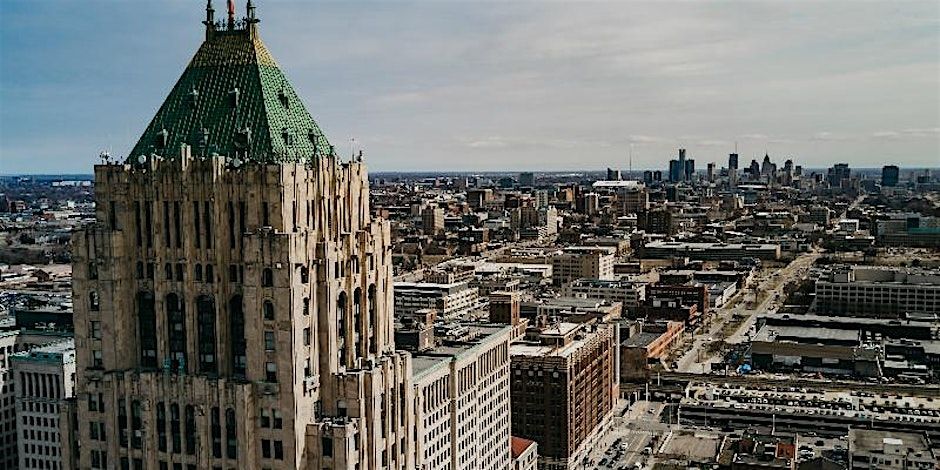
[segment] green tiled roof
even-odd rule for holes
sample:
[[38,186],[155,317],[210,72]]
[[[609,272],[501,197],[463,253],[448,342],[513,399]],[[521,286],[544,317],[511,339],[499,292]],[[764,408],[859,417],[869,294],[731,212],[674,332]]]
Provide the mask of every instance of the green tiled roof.
[[177,156],[181,144],[189,144],[195,156],[223,155],[239,156],[246,160],[260,162],[285,162],[304,161],[330,152],[330,144],[260,39],[255,28],[214,31],[209,34],[137,143],[128,158],[155,153],[169,157]]

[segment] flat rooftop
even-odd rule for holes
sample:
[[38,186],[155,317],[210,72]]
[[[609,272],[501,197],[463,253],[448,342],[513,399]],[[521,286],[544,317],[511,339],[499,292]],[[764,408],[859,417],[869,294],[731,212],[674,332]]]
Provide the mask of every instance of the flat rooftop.
[[654,341],[662,335],[661,333],[642,332],[634,335],[622,341],[621,345],[628,347],[645,347]]
[[870,430],[854,428],[850,430],[849,437],[851,441],[851,447],[857,451],[866,452],[876,451],[881,452],[885,447],[892,446],[897,446],[905,448],[910,452],[923,452],[929,450],[924,437],[916,433],[911,433],[877,430]]
[[855,342],[859,341],[860,331],[856,329],[839,329],[820,327],[812,327],[769,325],[764,325],[757,333],[753,340],[758,341],[770,342],[784,340],[791,340],[803,343],[813,343],[817,340],[833,340],[843,342]]
[[507,324],[466,323],[462,325],[472,330],[476,335],[471,341],[457,342],[439,345],[431,350],[412,354],[412,372],[415,377],[419,376],[439,365],[447,363],[468,353],[492,340],[494,336],[510,328]]

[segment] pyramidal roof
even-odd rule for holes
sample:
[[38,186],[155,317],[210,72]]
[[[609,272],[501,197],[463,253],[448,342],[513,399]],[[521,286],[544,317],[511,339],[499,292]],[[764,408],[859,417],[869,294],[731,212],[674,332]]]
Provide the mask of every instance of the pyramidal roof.
[[216,22],[210,0],[205,21],[206,38],[129,155],[128,159],[143,155],[157,154],[174,157],[182,144],[191,145],[193,155],[206,156],[215,154],[236,157],[249,161],[268,163],[304,161],[331,153],[330,144],[261,40],[253,7],[248,1],[248,17],[238,20],[234,19],[234,4],[230,0],[228,20]]

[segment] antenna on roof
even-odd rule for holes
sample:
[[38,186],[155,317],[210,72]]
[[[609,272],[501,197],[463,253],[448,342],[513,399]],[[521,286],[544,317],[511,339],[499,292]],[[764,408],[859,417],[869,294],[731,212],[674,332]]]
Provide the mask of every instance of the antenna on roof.
[[633,149],[633,144],[634,143],[630,142],[629,147],[629,171],[631,179],[633,171],[632,169]]

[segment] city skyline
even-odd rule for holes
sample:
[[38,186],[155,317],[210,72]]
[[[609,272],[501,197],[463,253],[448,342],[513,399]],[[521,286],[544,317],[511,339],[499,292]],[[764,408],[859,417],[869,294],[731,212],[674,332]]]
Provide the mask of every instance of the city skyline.
[[[937,89],[940,7],[929,2],[848,4],[836,2],[791,5],[770,3],[740,5],[714,4],[524,4],[409,3],[353,5],[265,1],[265,40],[279,52],[287,73],[343,157],[362,147],[371,171],[405,171],[553,170],[627,168],[632,147],[634,169],[662,168],[681,146],[700,162],[724,162],[737,143],[743,161],[765,154],[821,168],[842,161],[861,168],[895,164],[905,167],[934,166],[940,151],[940,93]],[[197,30],[183,26],[200,20],[189,3],[131,4],[114,2],[42,3],[13,1],[3,6],[0,147],[3,173],[80,173],[96,162],[99,151],[125,156],[173,81],[189,60]]]

